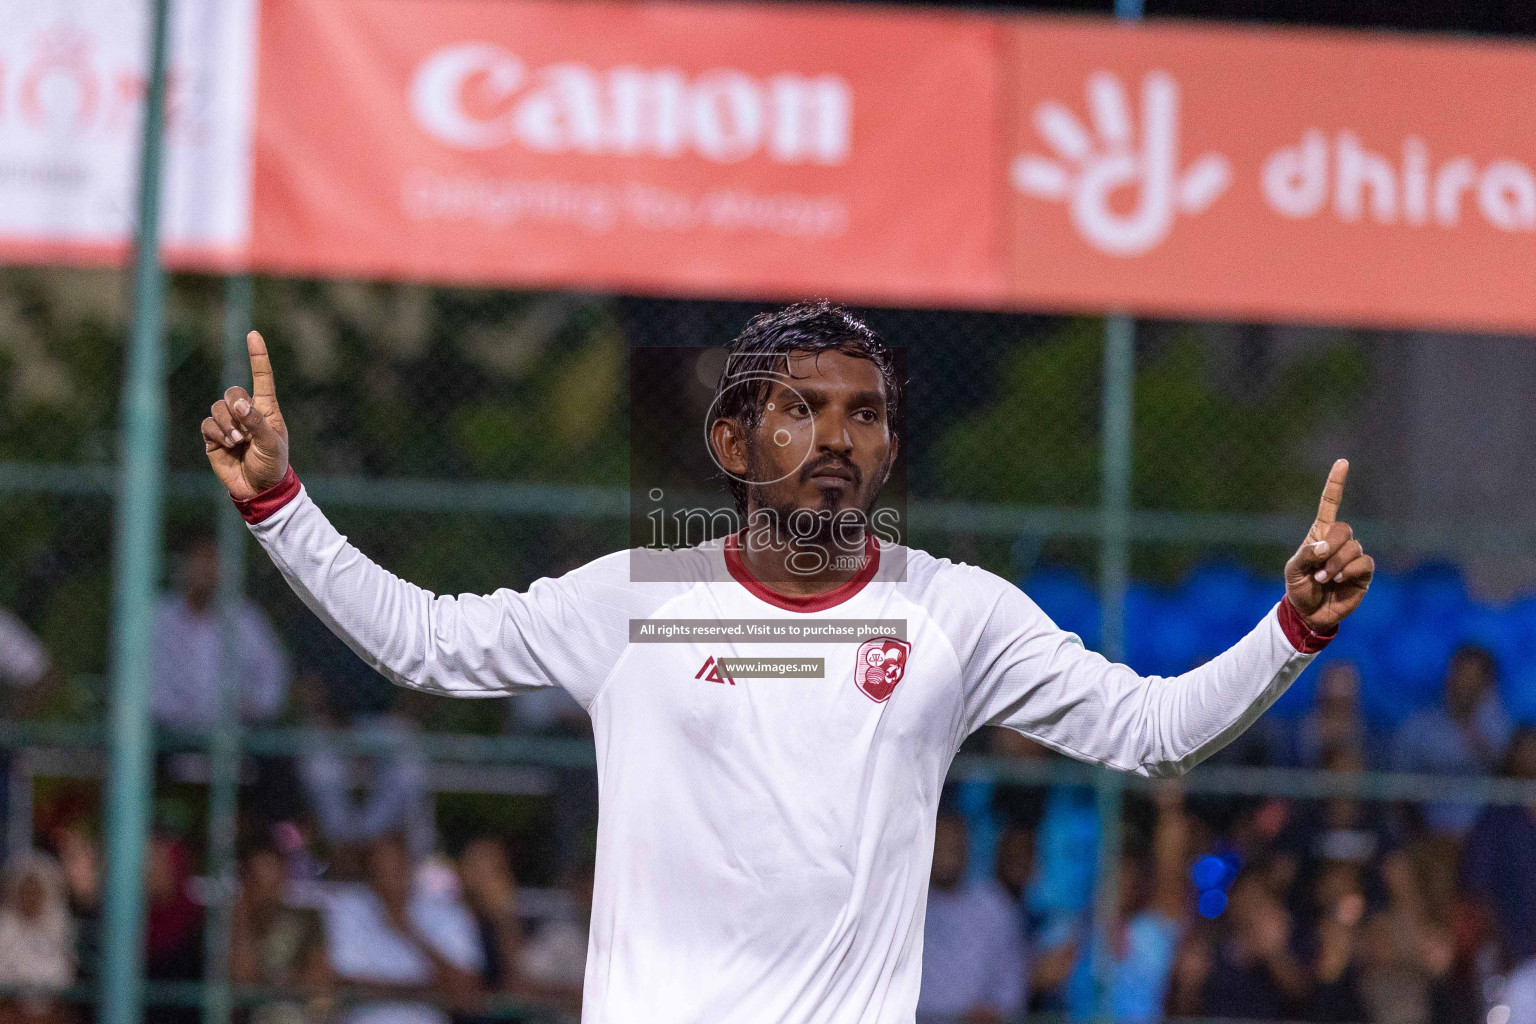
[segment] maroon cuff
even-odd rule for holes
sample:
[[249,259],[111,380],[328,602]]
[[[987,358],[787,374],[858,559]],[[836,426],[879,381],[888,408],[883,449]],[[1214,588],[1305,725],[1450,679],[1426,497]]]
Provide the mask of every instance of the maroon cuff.
[[1325,633],[1316,632],[1307,625],[1301,614],[1286,595],[1279,604],[1278,617],[1282,629],[1287,639],[1295,649],[1304,654],[1315,654],[1322,650],[1337,635],[1338,629],[1336,625],[1329,631]]
[[235,506],[247,523],[254,525],[262,522],[283,507],[299,493],[301,485],[291,464],[281,480],[275,485],[247,499],[232,499]]

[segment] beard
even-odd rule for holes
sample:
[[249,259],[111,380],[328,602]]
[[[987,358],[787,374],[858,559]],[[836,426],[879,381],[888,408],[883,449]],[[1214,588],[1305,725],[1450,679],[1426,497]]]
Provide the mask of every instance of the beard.
[[[829,454],[807,462],[783,480],[770,484],[748,484],[748,507],[753,510],[749,529],[771,529],[775,540],[803,547],[857,553],[863,551],[865,534],[880,491],[889,475],[895,455],[894,449],[868,482],[859,467],[850,460]],[[834,489],[820,489],[815,505],[798,505],[793,494],[778,488],[792,480],[801,486],[819,471],[830,466],[840,467],[852,477],[852,485],[846,492],[846,505]],[[770,479],[780,474],[767,464],[758,446],[750,440],[746,447],[748,480]]]

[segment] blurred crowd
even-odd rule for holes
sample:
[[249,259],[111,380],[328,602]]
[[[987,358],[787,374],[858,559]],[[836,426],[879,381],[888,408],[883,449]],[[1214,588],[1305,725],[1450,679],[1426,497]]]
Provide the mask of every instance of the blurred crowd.
[[[1146,1021],[1182,1016],[1252,1020],[1421,1024],[1526,1024],[1536,1017],[1536,804],[1484,806],[1455,800],[1454,783],[1440,785],[1425,802],[1186,796],[1171,782],[1147,800],[1129,799],[1113,918],[1095,906],[1102,838],[1094,790],[1066,785],[1031,791],[968,781],[953,788],[940,819],[932,877],[920,1021],[1000,1022],[1026,1011],[1057,1011],[1075,1019]],[[1313,709],[1296,721],[1270,717],[1216,760],[1358,773],[1374,767],[1446,777],[1486,775],[1536,781],[1536,729],[1513,726],[1498,703],[1497,661],[1484,649],[1467,646],[1451,657],[1440,702],[1408,718],[1389,736],[1375,736],[1360,713],[1358,675],[1349,661],[1323,667]],[[1051,757],[1019,735],[999,730],[975,739],[975,749],[1006,757]]]
[[[243,758],[239,847],[227,956],[229,979],[241,994],[236,1019],[251,1024],[477,1024],[511,1003],[528,1003],[523,1020],[574,1020],[580,1004],[592,879],[591,843],[570,839],[543,887],[519,887],[513,870],[515,836],[471,828],[440,834],[413,695],[374,679],[364,684],[372,699],[347,701],[345,692],[360,679],[354,669],[330,680],[326,659],[292,663],[266,614],[250,601],[226,610],[217,604],[217,550],[211,539],[198,538],[177,551],[172,564],[172,586],[154,616],[152,715],[157,727],[175,732],[205,731],[216,726],[227,628],[240,680],[237,714],[247,727],[284,721],[308,728],[306,741],[296,756]],[[31,848],[21,847],[13,824],[0,901],[0,1024],[86,1024],[94,1015],[85,991],[99,976],[103,873],[99,792],[66,787],[32,807]],[[145,862],[145,977],[152,983],[205,979],[216,881],[206,876],[206,838],[196,824],[209,771],[205,755],[172,752],[156,763],[156,827]],[[5,717],[28,715],[54,684],[48,654],[18,618],[0,611],[0,680],[10,683]],[[569,708],[547,700],[529,705],[529,718],[546,730],[569,727]],[[147,1019],[168,1024],[191,1024],[201,1018],[198,1003],[157,1004]],[[363,752],[342,740],[367,740]]]
[[[1395,1024],[1536,1024],[1536,807],[1459,802],[1453,780],[1418,802],[1187,795],[1172,783],[1125,799],[1122,851],[1108,885],[1096,791],[1071,784],[1032,788],[969,780],[951,784],[936,825],[919,1022],[984,1024],[1038,1012],[1074,1019],[1148,1021],[1177,1017]],[[370,703],[344,699],[364,685],[325,659],[288,655],[268,617],[254,603],[218,608],[216,548],[197,539],[180,550],[155,621],[153,718],[165,730],[206,730],[216,723],[227,628],[242,684],[237,709],[242,722],[302,724],[308,738],[295,757],[248,757],[242,770],[241,833],[227,960],[242,1020],[257,1024],[475,1024],[515,1006],[534,1019],[566,1019],[579,1011],[591,894],[595,801],[589,773],[565,771],[541,798],[550,808],[518,829],[441,816],[421,738],[418,697],[372,679]],[[1536,731],[1515,725],[1501,700],[1501,655],[1469,644],[1449,656],[1435,699],[1385,729],[1363,711],[1358,664],[1340,656],[1316,668],[1308,706],[1293,716],[1269,715],[1216,760],[1351,773],[1380,768],[1452,779],[1489,775],[1536,781]],[[93,1013],[82,989],[98,976],[102,873],[99,805],[64,787],[37,795],[29,831],[10,824],[0,907],[0,1024],[87,1024]],[[198,831],[208,767],[198,754],[171,754],[157,761],[157,826],[144,867],[146,975],[154,982],[203,979],[218,881],[206,877],[206,836]],[[48,653],[18,618],[0,611],[0,676],[10,697],[6,717],[28,715],[55,682]],[[514,702],[520,729],[578,735],[586,726],[576,705],[554,691]],[[967,752],[1030,760],[1054,756],[1014,733],[989,729],[968,741]],[[196,1021],[197,1004],[157,1007],[152,1021]]]
[[[574,870],[559,891],[519,892],[502,838],[477,835],[452,856],[413,857],[405,835],[391,831],[363,845],[338,850],[322,874],[278,840],[247,844],[241,852],[228,949],[229,981],[258,997],[236,1015],[252,1024],[300,1024],[330,1020],[350,1024],[471,1024],[507,1000],[530,1001],[538,1007],[524,1018],[566,1020],[579,1009],[591,881],[590,871]],[[100,846],[94,834],[72,824],[54,829],[41,850],[14,855],[7,861],[0,919],[0,984],[12,992],[0,1000],[0,1020],[10,1024],[82,1024],[93,1017],[89,1005],[70,991],[74,984],[99,976]],[[207,907],[193,875],[193,854],[183,839],[161,831],[150,840],[145,867],[145,977],[152,982],[192,981],[204,977]],[[147,1019],[175,1024],[200,1020],[196,1002],[183,1006],[157,1005]]]

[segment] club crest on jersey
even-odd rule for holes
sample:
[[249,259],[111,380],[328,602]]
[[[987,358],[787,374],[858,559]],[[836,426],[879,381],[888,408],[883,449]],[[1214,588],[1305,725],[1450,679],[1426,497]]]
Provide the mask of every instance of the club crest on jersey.
[[910,643],[891,637],[876,637],[864,642],[858,649],[854,671],[856,684],[864,694],[877,703],[885,702],[904,676],[911,648]]

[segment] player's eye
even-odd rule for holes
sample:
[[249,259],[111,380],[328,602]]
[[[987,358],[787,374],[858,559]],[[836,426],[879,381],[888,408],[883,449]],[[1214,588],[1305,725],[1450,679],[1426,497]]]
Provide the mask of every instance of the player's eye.
[[795,403],[788,407],[787,411],[791,416],[798,417],[803,417],[809,415],[810,411],[808,406],[804,402]]
[[860,422],[866,424],[872,424],[878,421],[877,415],[873,410],[867,409],[863,409],[857,411],[854,415],[855,419]]

